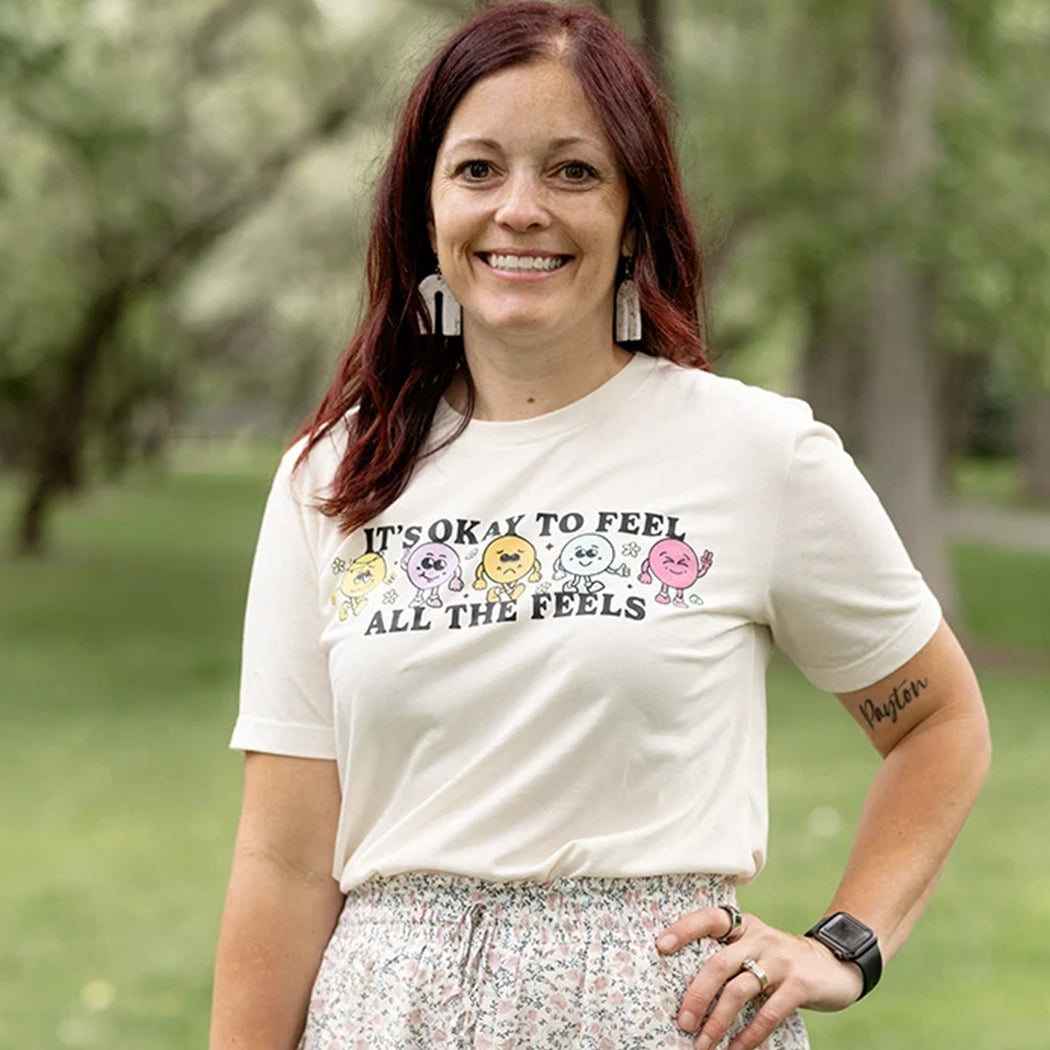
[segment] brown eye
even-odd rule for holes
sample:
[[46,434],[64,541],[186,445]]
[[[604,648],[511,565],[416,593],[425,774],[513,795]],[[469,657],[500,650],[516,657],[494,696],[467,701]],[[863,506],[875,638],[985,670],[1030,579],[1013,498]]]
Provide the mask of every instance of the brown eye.
[[575,182],[583,182],[595,176],[594,170],[587,165],[580,162],[572,162],[565,165],[562,169],[562,173],[568,181]]
[[491,173],[491,167],[488,162],[476,160],[466,162],[459,167],[458,172],[464,175],[468,180],[477,181],[485,180]]

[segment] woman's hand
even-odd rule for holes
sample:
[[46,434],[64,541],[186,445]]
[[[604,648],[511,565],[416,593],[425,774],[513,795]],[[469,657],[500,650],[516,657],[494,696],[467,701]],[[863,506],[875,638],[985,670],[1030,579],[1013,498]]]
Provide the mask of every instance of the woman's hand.
[[[686,993],[678,1017],[679,1027],[697,1036],[696,1050],[708,1050],[724,1038],[745,1004],[761,996],[760,1005],[751,1023],[736,1035],[728,1050],[755,1050],[795,1008],[802,1006],[824,1011],[842,1010],[861,996],[862,978],[858,966],[838,960],[825,946],[812,938],[786,933],[764,923],[754,915],[745,914],[735,931],[725,907],[707,907],[686,915],[662,932],[657,939],[657,948],[666,955],[700,938],[729,939],[703,966]],[[768,980],[764,986],[757,974],[742,965],[748,959]]]

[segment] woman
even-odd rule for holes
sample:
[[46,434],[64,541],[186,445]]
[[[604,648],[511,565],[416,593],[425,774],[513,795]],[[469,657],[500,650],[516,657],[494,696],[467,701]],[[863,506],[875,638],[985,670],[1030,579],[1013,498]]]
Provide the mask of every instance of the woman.
[[[241,709],[232,744],[247,751],[244,804],[218,950],[211,1048],[577,1047],[807,1047],[798,1007],[839,1010],[869,991],[914,924],[985,775],[987,725],[973,673],[875,498],[833,435],[801,404],[708,373],[697,314],[701,266],[657,87],[611,23],[589,9],[517,2],[482,13],[445,46],[411,92],[378,193],[369,252],[370,305],[326,398],[278,472],[264,518],[248,602]],[[764,672],[774,639],[817,685],[835,693],[882,755],[839,890],[805,937],[737,911],[733,887],[762,868],[766,835]]]

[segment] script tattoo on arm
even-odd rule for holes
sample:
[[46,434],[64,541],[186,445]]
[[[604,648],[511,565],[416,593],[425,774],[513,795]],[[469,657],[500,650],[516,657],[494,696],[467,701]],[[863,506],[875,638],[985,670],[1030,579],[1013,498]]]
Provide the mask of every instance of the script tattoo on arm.
[[874,729],[877,725],[885,721],[896,723],[900,714],[928,688],[929,680],[925,678],[908,679],[906,678],[893,687],[887,700],[880,705],[870,698],[864,699],[858,708],[870,728]]

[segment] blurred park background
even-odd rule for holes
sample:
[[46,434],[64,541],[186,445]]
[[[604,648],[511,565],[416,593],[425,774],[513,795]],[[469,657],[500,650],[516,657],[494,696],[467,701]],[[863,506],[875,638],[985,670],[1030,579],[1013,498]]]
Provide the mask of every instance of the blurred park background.
[[[1,0],[0,5],[0,745],[0,1049],[166,1050],[205,1046],[212,955],[239,801],[240,759],[224,750],[235,713],[241,612],[256,528],[277,453],[317,397],[357,316],[370,197],[400,100],[435,45],[474,6],[467,0]],[[844,435],[971,649],[988,702],[997,751],[990,780],[928,914],[872,999],[840,1016],[809,1016],[816,1049],[1044,1050],[1050,1043],[1050,823],[1048,809],[1050,651],[1050,5],[1044,0],[606,0],[601,4],[650,55],[679,111],[679,152],[706,246],[710,342],[720,371],[806,398]],[[775,923],[802,930],[829,899],[874,760],[848,718],[785,665],[774,664],[771,686],[772,861],[743,902]]]

